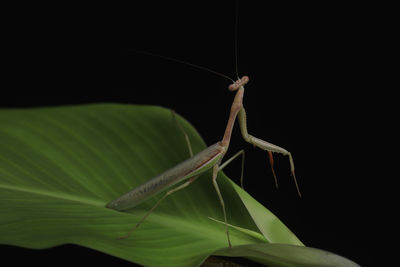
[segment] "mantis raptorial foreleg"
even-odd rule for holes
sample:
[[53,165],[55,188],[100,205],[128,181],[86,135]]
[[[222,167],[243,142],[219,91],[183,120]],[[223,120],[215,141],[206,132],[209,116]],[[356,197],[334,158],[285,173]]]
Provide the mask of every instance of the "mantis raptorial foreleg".
[[249,143],[253,144],[253,145],[269,152],[270,161],[276,185],[277,187],[277,181],[274,169],[273,168],[273,163],[272,152],[280,153],[289,157],[289,161],[292,175],[295,183],[298,194],[301,198],[300,190],[296,180],[294,164],[292,156],[290,152],[285,149],[265,141],[251,135],[247,133],[246,113],[243,105],[238,114],[239,123],[242,135],[244,140]]
[[270,167],[271,165],[271,169],[274,179],[276,188],[278,189],[279,187],[276,175],[274,168],[274,161],[272,151],[266,151],[268,152]]

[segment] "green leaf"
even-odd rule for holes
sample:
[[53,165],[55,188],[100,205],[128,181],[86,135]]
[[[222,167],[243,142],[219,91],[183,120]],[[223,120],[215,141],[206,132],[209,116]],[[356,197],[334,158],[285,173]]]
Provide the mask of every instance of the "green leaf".
[[[263,242],[268,242],[266,238],[261,234],[257,232],[244,228],[232,225],[228,223],[227,224],[228,226],[246,234],[258,239]],[[208,218],[214,221],[222,224],[225,225],[225,222],[217,220],[213,218],[210,217]]]
[[233,182],[233,181],[229,180],[229,181],[240,198],[260,231],[269,243],[280,243],[291,244],[295,245],[304,246],[302,242],[276,217],[268,210],[258,202],[252,198],[249,194]]
[[[216,251],[226,254],[227,241],[223,225],[208,218],[209,216],[223,222],[222,212],[217,196],[212,185],[210,172],[205,173],[193,184],[167,198],[129,238],[121,240],[117,239],[129,231],[155,203],[163,194],[158,195],[127,212],[119,212],[104,207],[108,202],[187,158],[189,154],[183,134],[174,121],[171,111],[158,107],[109,104],[92,105],[45,108],[0,110],[0,243],[31,248],[46,248],[67,243],[77,244],[147,266],[197,266]],[[232,243],[235,247],[230,252],[246,251],[239,246],[260,243],[260,232],[270,241],[296,245],[302,244],[277,218],[221,173],[218,178],[222,194],[226,202],[229,223],[238,227],[230,229]],[[195,154],[206,147],[199,135],[189,123],[179,117],[181,123],[190,137]],[[258,257],[264,259],[270,257],[266,254]]]
[[285,267],[339,267],[337,266],[346,267],[357,267],[359,265],[345,258],[335,254],[322,250],[308,247],[284,244],[271,244],[265,243],[263,244],[254,244],[238,246],[232,249],[222,249],[216,252],[217,255],[235,257],[246,257],[253,260],[270,266]]

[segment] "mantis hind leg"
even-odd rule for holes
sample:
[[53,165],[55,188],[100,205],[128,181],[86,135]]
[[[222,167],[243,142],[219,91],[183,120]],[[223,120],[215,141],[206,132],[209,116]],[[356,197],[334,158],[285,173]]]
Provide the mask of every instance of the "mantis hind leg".
[[173,118],[173,119],[180,129],[184,135],[188,148],[190,156],[191,157],[193,156],[193,152],[191,144],[190,139],[183,127],[177,118],[176,112],[173,110],[171,110],[171,111]]
[[198,175],[190,178],[189,180],[182,184],[168,191],[164,196],[160,198],[152,208],[148,211],[147,212],[135,226],[135,227],[130,230],[126,235],[119,238],[120,239],[124,239],[129,237],[133,231],[137,229],[145,220],[159,205],[166,197],[188,186],[195,180],[198,178]]

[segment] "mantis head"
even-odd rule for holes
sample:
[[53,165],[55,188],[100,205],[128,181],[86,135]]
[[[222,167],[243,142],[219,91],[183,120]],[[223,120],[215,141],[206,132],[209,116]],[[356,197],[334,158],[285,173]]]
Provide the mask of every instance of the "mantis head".
[[244,76],[240,79],[239,79],[233,83],[234,84],[229,85],[228,89],[231,91],[235,91],[242,87],[243,86],[248,83],[249,79],[249,77],[248,76]]

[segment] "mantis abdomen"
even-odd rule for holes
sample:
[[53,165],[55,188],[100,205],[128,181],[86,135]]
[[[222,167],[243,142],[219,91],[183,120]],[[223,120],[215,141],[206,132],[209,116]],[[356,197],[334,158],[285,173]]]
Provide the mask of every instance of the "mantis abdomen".
[[107,207],[116,210],[126,210],[134,207],[151,197],[165,190],[182,181],[204,172],[205,171],[215,165],[217,161],[221,159],[223,154],[223,149],[219,142],[218,142],[179,164],[171,168],[159,175],[151,179],[146,182],[107,204]]

